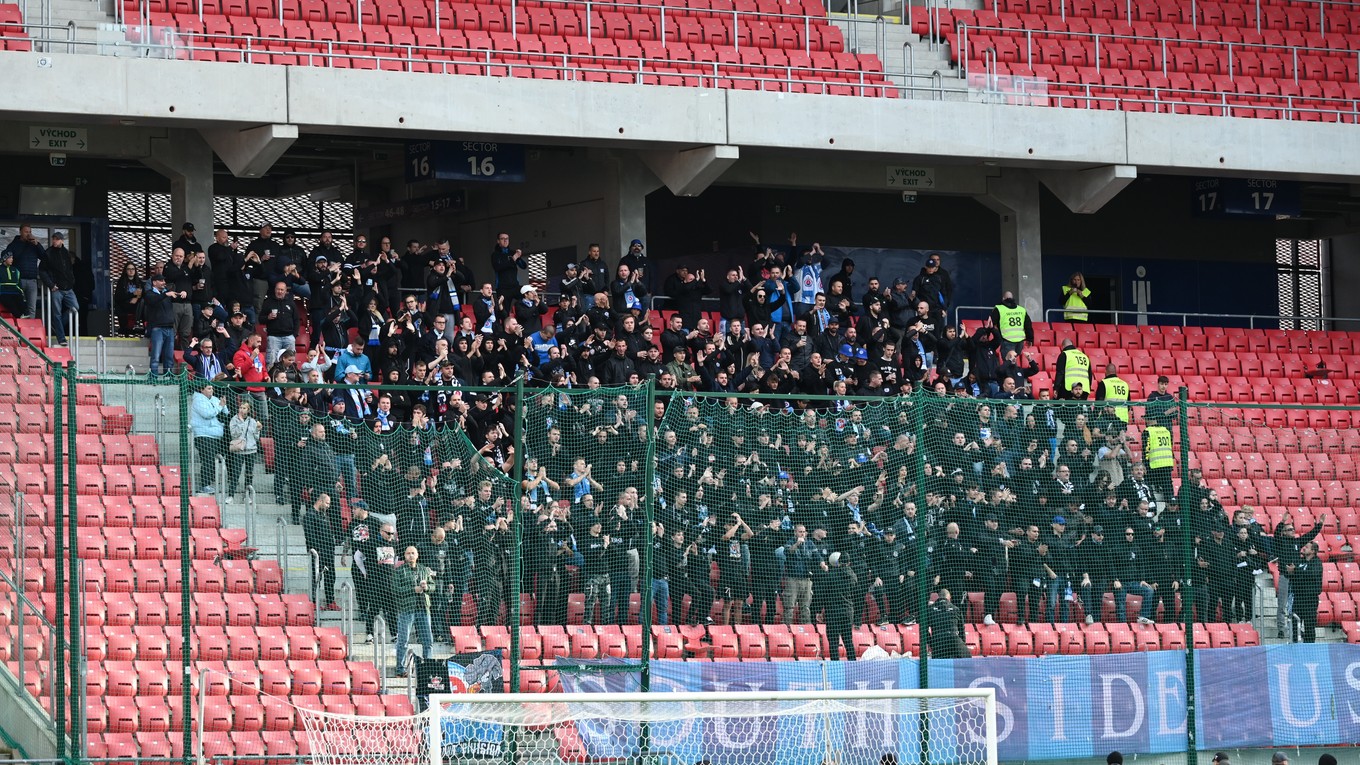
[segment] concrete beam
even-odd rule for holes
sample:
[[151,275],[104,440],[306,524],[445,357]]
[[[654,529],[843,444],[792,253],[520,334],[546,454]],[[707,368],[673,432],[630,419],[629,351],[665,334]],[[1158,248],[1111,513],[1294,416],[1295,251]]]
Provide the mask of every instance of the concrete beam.
[[253,178],[263,176],[292,144],[297,140],[299,133],[297,126],[289,124],[271,124],[252,128],[238,130],[226,129],[209,129],[200,131],[203,137],[236,177]]
[[197,131],[184,129],[167,130],[165,138],[153,138],[150,145],[150,155],[142,159],[142,163],[171,180],[171,218],[168,227],[176,237],[183,222],[193,222],[200,232],[211,231],[214,224],[214,207],[213,152]]
[[1040,198],[1039,182],[1031,172],[1008,167],[999,175],[988,180],[988,193],[976,197],[978,201],[999,215],[1001,226],[1000,246],[1003,290],[1013,292],[1019,304],[1025,307],[1034,321],[1043,320],[1043,291]]
[[700,194],[729,168],[739,157],[739,147],[724,145],[711,145],[691,149],[638,152],[638,156],[666,186],[676,196],[696,196]]
[[1137,168],[1130,165],[1108,165],[1079,171],[1044,170],[1036,172],[1036,177],[1075,214],[1092,214],[1098,211],[1137,177]]

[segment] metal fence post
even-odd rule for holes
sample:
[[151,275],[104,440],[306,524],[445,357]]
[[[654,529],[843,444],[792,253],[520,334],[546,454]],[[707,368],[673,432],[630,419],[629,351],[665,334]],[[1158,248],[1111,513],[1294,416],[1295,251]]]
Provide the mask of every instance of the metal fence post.
[[[1191,530],[1187,527],[1182,535],[1184,540],[1185,587],[1182,593],[1182,613],[1186,638],[1185,683],[1186,690],[1187,730],[1186,765],[1197,765],[1196,696],[1195,686],[1194,605],[1192,574],[1194,570],[1194,550]],[[1180,437],[1180,466],[1183,491],[1190,460],[1190,453],[1188,387],[1181,386],[1178,393],[1178,414]]]
[[[54,472],[55,518],[55,601],[57,605],[54,622],[55,637],[59,638],[66,625],[66,609],[63,605],[66,595],[65,583],[66,563],[66,514],[63,509],[66,492],[71,488],[67,483],[64,471],[68,456],[63,436],[66,429],[64,399],[64,376],[68,371],[56,365],[51,369],[53,377],[53,448],[53,458],[58,469]],[[58,639],[55,654],[52,658],[54,665],[53,679],[55,695],[60,701],[53,711],[57,743],[57,758],[66,759],[68,738],[65,734],[67,697],[66,689],[64,641]],[[20,627],[18,632],[22,634],[23,617],[20,611]],[[23,656],[20,652],[19,657],[22,666]]]
[[[192,664],[190,660],[192,635],[191,567],[192,545],[190,530],[191,515],[190,506],[190,469],[186,459],[189,452],[189,431],[185,422],[189,408],[189,394],[186,377],[172,378],[177,388],[178,398],[179,465],[180,469],[179,480],[180,532],[181,549],[180,560],[182,585],[181,590],[181,606],[184,616],[182,620],[181,637],[183,644],[182,655],[185,677],[182,700],[184,707],[183,720],[192,720],[192,689],[189,681]],[[193,744],[193,732],[191,726],[185,724],[183,732],[183,751],[186,765],[190,760]]]

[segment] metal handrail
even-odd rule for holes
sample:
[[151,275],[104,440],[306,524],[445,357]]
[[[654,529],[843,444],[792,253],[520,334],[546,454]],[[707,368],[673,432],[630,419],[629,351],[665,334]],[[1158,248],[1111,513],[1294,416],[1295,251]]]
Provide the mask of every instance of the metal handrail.
[[285,581],[285,586],[288,573],[288,569],[286,565],[285,541],[286,523],[283,517],[276,518],[275,533],[275,559],[277,564],[284,573]]
[[79,369],[80,363],[80,345],[79,341],[80,329],[79,315],[77,310],[72,310],[67,312],[66,331],[66,338],[72,354],[72,360],[76,368]]
[[379,669],[380,691],[384,694],[388,693],[387,646],[390,639],[385,616],[381,613],[374,615],[373,626],[374,662]]
[[346,637],[346,659],[352,659],[354,636],[354,622],[355,604],[354,589],[349,582],[342,582],[337,586],[339,603],[341,610],[341,621],[342,631]]
[[225,507],[226,503],[227,495],[226,489],[227,469],[226,459],[225,455],[219,453],[214,456],[214,495],[218,503],[219,507]]
[[[1181,317],[1181,326],[1191,326],[1189,318],[1228,319],[1248,319],[1248,329],[1257,329],[1256,322],[1303,321],[1312,321],[1324,324],[1340,322],[1355,323],[1360,324],[1360,318],[1293,315],[1235,314],[1152,311],[1142,311],[1123,309],[1087,309],[1087,313],[1102,315],[1114,315],[1117,320],[1120,315],[1139,317],[1150,316]],[[1063,320],[1051,318],[1056,314],[1061,314],[1070,310],[1065,308],[1049,308],[1044,311],[1045,320],[1050,322]]]
[[[1141,311],[1125,309],[1088,309],[1087,313],[1098,315],[1114,315],[1116,324],[1120,316],[1142,317],[1147,316],[1179,317],[1181,322],[1180,326],[1199,326],[1189,323],[1190,318],[1223,319],[1247,319],[1249,329],[1256,329],[1256,322],[1303,321],[1315,321],[1325,325],[1333,323],[1353,323],[1360,324],[1360,318],[1352,317],[1251,314],[1233,314],[1157,311]],[[971,315],[981,314],[985,316],[995,309],[995,305],[962,305],[953,307],[954,325],[959,323],[961,312],[967,312]],[[1059,307],[1044,309],[1044,322],[1064,322],[1060,315],[1071,309]]]
[[97,374],[102,375],[106,374],[107,368],[107,340],[102,334],[97,336],[95,340],[96,352],[96,370]]
[[[256,494],[253,486],[246,486],[244,490],[244,501],[247,517],[247,529],[248,537],[253,545],[259,546],[259,540],[257,534],[257,515],[258,515]],[[254,455],[248,455],[249,459],[253,459]]]
[[322,584],[323,574],[324,573],[321,565],[319,551],[315,549],[309,549],[309,553],[311,561],[310,574],[309,596],[317,606],[319,608],[324,605],[318,592]]
[[[1025,35],[1027,50],[1025,65],[1033,67],[1033,38],[1092,39],[1098,47],[1100,39],[1118,42],[1150,43],[1161,46],[1162,69],[1163,75],[1169,72],[1166,55],[1168,46],[1184,45],[1199,48],[1226,48],[1230,58],[1235,47],[1240,52],[1253,52],[1259,50],[1282,53],[1294,53],[1332,55],[1351,52],[1339,49],[1306,45],[1273,44],[1264,42],[1235,42],[1231,41],[1181,38],[1108,32],[1087,32],[1071,30],[1036,29],[1027,27],[1010,27],[1002,25],[987,25],[969,24],[965,23],[956,24],[956,29],[967,27],[975,34],[992,32],[1014,34],[1019,33]],[[1297,59],[1295,58],[1293,77],[1298,83]],[[960,57],[969,56],[969,51],[965,48],[960,53]],[[1099,56],[1093,64],[1099,69]]]

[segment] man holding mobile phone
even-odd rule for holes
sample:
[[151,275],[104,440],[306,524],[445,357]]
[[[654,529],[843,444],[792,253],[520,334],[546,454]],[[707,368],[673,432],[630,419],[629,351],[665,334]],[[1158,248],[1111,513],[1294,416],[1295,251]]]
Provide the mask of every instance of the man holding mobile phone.
[[403,565],[395,571],[392,580],[393,594],[397,601],[398,612],[397,627],[397,677],[407,677],[405,665],[409,631],[414,626],[423,649],[423,659],[432,658],[433,642],[429,594],[436,576],[430,568],[419,564],[419,552],[417,546],[411,545],[405,548]]

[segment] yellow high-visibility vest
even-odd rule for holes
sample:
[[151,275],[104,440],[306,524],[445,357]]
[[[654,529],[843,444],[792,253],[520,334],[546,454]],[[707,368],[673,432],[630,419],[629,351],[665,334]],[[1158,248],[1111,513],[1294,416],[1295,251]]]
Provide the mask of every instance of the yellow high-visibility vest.
[[1063,285],[1064,309],[1082,309],[1077,311],[1068,310],[1064,314],[1064,318],[1069,321],[1087,321],[1089,317],[1085,310],[1087,306],[1085,299],[1091,295],[1089,288],[1083,288],[1078,291],[1067,285]]
[[1173,444],[1171,431],[1162,426],[1149,426],[1146,430],[1147,445],[1144,456],[1149,469],[1170,468],[1173,464]]
[[[1114,401],[1129,401],[1129,384],[1116,376],[1109,376],[1102,379],[1105,386],[1105,400]],[[1129,420],[1128,408],[1124,406],[1115,407],[1116,416],[1122,421],[1127,424]]]
[[1065,360],[1063,370],[1064,376],[1063,389],[1070,393],[1075,382],[1082,382],[1084,390],[1089,392],[1091,387],[1090,378],[1090,360],[1082,351],[1072,348],[1065,351]]
[[1009,308],[999,303],[996,307],[1000,321],[999,331],[1002,340],[1011,343],[1023,342],[1026,338],[1024,327],[1027,313],[1024,307]]

